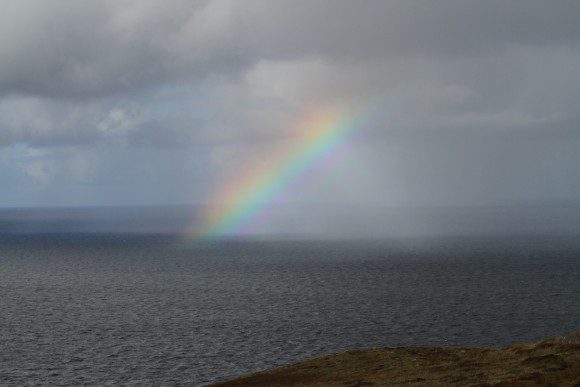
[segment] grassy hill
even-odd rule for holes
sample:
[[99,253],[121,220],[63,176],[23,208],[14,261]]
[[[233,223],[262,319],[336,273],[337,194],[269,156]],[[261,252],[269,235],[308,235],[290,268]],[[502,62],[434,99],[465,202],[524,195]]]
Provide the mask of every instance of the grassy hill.
[[321,386],[340,385],[355,386],[395,384],[417,385],[421,384],[496,385],[504,386],[547,385],[565,385],[576,386],[580,385],[580,330],[570,335],[559,338],[544,340],[536,343],[511,345],[503,349],[472,349],[441,347],[420,347],[355,350],[332,355],[258,373],[214,385],[217,386],[249,386],[310,385]]

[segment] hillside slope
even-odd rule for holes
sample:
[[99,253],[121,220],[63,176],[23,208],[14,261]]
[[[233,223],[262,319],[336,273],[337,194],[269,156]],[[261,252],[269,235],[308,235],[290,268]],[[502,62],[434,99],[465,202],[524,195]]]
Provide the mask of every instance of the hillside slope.
[[580,385],[580,330],[570,335],[560,338],[544,340],[536,343],[511,345],[503,349],[470,349],[439,347],[420,347],[355,350],[311,360],[255,374],[216,384],[214,386],[265,386],[288,385],[313,385],[317,386],[340,385],[360,386],[364,385],[407,384],[447,384],[474,385],[488,384],[493,385],[534,385],[539,384]]

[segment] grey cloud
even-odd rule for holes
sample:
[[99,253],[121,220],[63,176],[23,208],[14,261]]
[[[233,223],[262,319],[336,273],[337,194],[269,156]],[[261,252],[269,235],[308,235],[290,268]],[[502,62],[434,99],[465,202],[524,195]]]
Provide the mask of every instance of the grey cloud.
[[163,121],[156,120],[143,123],[127,133],[128,141],[131,146],[151,147],[185,147],[194,145],[198,127],[200,126],[200,123],[190,119],[178,117]]
[[[5,161],[0,171],[41,198],[45,189],[49,201],[62,203],[72,191],[95,202],[126,203],[137,190],[140,203],[187,201],[190,193],[180,191],[186,182],[196,200],[204,201],[202,192],[242,173],[244,168],[296,136],[295,132],[308,112],[329,105],[363,108],[371,101],[381,100],[385,111],[360,130],[360,147],[341,169],[320,177],[294,200],[324,201],[330,191],[338,201],[408,204],[491,203],[522,200],[563,200],[580,198],[580,187],[574,175],[580,147],[578,101],[580,97],[580,4],[577,0],[475,1],[341,1],[216,0],[200,1],[45,1],[5,1],[0,18],[0,156],[20,152],[22,160]],[[49,152],[42,157],[32,155],[26,147]],[[11,196],[16,203],[22,189],[13,188]]]
[[[199,2],[173,1],[169,4],[157,2],[124,2],[108,1],[98,2],[82,1],[10,1],[2,6],[0,45],[3,54],[0,59],[0,85],[2,92],[65,98],[104,96],[122,92],[129,92],[164,83],[189,74],[189,66],[195,64],[203,74],[208,65],[203,60],[191,55],[191,51],[172,46],[175,35],[187,20],[200,6]],[[194,51],[197,47],[188,47]]]
[[[262,1],[259,7],[246,11],[256,18],[248,33],[255,42],[255,47],[263,52],[276,53],[281,56],[307,52],[316,54],[325,53],[340,57],[353,57],[416,54],[439,55],[471,53],[505,48],[511,45],[577,45],[580,34],[577,18],[580,13],[580,4],[574,0],[554,2],[548,5],[543,1],[471,1],[451,0],[434,3],[425,1],[345,1],[304,1],[292,2]],[[270,35],[263,31],[274,31]]]
[[19,93],[73,98],[136,91],[144,88],[185,79],[201,79],[212,73],[237,74],[261,59],[290,60],[313,55],[331,58],[350,58],[358,60],[365,58],[408,55],[444,55],[473,54],[516,45],[547,46],[578,46],[580,28],[577,22],[580,6],[577,1],[559,1],[546,5],[545,1],[473,1],[447,0],[434,3],[413,1],[292,1],[262,1],[242,2],[215,0],[208,2],[169,1],[165,2],[11,1],[3,4],[0,40],[0,89],[4,93]]
[[25,143],[39,147],[80,144],[86,144],[94,142],[100,135],[95,129],[100,118],[102,107],[97,103],[80,103],[72,101],[65,102],[41,99],[30,97],[13,97],[0,100],[0,148],[15,143]]
[[10,96],[0,100],[0,148],[16,144],[26,144],[37,147],[56,147],[66,145],[90,145],[100,142],[117,142],[123,140],[126,132],[142,122],[149,119],[144,109],[138,105],[129,101],[122,101],[111,99],[78,100],[41,98],[36,97]]

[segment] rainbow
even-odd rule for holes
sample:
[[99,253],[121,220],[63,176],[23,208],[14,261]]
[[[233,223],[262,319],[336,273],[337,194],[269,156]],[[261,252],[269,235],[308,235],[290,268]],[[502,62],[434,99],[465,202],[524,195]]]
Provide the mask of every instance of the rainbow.
[[215,242],[229,235],[244,234],[253,229],[260,217],[268,207],[278,203],[297,188],[308,183],[311,177],[337,160],[355,131],[366,121],[367,114],[352,114],[347,109],[326,108],[318,109],[299,123],[294,139],[280,149],[276,149],[260,158],[261,161],[250,166],[236,180],[225,185],[213,199],[213,203],[203,215],[202,222],[186,234],[189,241]]

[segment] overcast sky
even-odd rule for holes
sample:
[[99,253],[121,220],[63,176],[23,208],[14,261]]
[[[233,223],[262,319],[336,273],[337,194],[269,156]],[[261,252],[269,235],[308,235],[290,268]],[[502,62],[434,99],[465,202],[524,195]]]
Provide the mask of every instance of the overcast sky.
[[384,1],[260,0],[159,1],[3,0],[0,8],[0,207],[208,203],[221,186],[268,153],[291,139],[299,121],[306,113],[323,106],[348,106],[349,110],[364,109],[369,101],[381,100],[381,113],[367,125],[342,159],[286,199],[295,202],[401,206],[503,205],[580,201],[580,0],[495,0]]

